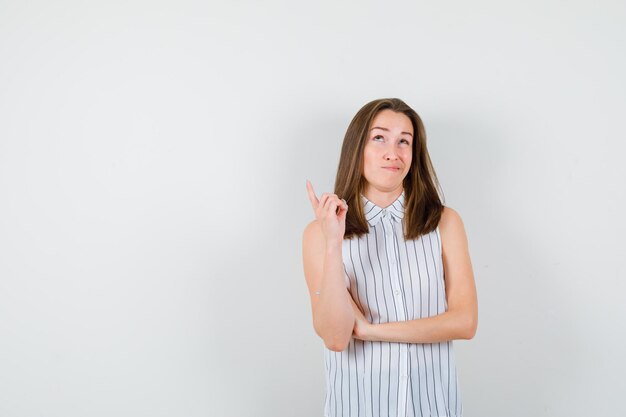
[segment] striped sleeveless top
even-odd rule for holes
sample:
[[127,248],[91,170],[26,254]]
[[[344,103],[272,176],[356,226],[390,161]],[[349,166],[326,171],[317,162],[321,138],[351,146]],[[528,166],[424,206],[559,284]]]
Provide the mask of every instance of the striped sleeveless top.
[[[452,341],[436,343],[401,343],[359,340],[352,338],[346,350],[337,353],[324,347],[326,391],[324,417],[429,417],[440,416],[461,417],[463,412]],[[344,239],[342,253],[347,287],[368,320],[372,323],[381,323],[417,319],[441,314],[447,310],[439,228],[414,240],[405,240],[403,234],[404,192],[388,208],[381,208],[361,195],[369,232],[360,238]]]

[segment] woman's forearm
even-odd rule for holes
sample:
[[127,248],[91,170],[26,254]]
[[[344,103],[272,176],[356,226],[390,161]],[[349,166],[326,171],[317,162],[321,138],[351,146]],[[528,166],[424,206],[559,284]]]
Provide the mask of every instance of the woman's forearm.
[[367,325],[362,334],[354,336],[363,340],[396,342],[409,343],[435,343],[449,340],[460,339],[472,339],[476,330],[476,325],[463,312],[447,311],[441,314],[425,318],[411,320]]
[[329,349],[337,351],[341,351],[346,348],[350,340],[354,326],[355,318],[351,303],[351,297],[346,287],[343,263],[341,242],[334,245],[327,245],[324,260],[324,272],[320,284],[316,312],[314,319],[314,326],[317,333],[322,338]]

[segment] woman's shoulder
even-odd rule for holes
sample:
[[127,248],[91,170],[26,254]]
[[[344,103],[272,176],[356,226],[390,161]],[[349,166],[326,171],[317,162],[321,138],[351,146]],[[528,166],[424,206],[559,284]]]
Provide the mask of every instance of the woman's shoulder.
[[448,222],[461,221],[461,217],[457,210],[456,210],[451,207],[447,206],[443,206],[442,215],[441,213],[440,223],[444,222]]
[[[326,244],[325,239],[324,233],[322,229],[321,224],[319,220],[315,219],[307,224],[303,232],[302,239],[304,245],[314,245],[319,248],[319,247],[324,248]],[[349,240],[355,238],[353,237],[351,238],[344,238],[344,244]]]
[[305,270],[309,264],[309,268],[313,265],[322,265],[323,263],[326,245],[323,232],[319,221],[313,220],[305,227],[302,238],[302,252],[305,264]]
[[463,220],[457,210],[447,206],[444,206],[440,219],[438,226],[441,235],[444,236],[457,237],[465,235]]
[[320,222],[316,219],[314,219],[306,225],[304,231],[304,235],[317,234],[322,232]]
[[438,226],[441,232],[445,230],[456,229],[463,226],[463,222],[461,217],[457,210],[447,206],[444,206],[439,222]]
[[320,242],[323,238],[323,233],[320,222],[316,218],[306,225],[305,229],[304,229],[302,238],[304,242]]

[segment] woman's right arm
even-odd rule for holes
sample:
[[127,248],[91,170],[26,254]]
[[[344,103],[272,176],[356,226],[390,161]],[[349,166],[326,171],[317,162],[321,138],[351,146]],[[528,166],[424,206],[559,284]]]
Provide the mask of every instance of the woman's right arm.
[[309,193],[317,218],[306,227],[303,236],[303,256],[304,272],[308,288],[310,293],[314,328],[316,332],[324,341],[327,348],[334,351],[342,351],[346,349],[350,341],[355,323],[355,316],[352,305],[351,296],[346,286],[342,254],[342,245],[345,226],[345,214],[347,210],[347,205],[335,195],[324,193],[318,202],[311,187]]

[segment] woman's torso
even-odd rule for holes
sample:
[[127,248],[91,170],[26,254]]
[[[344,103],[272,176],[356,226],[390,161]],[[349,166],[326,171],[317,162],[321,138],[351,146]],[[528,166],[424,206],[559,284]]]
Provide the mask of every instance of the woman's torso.
[[[403,417],[422,416],[462,416],[462,405],[458,385],[452,341],[419,344],[363,341],[352,338],[346,350],[338,353],[325,348],[326,382],[325,416]],[[368,234],[343,241],[343,258],[347,287],[368,320],[373,324],[417,319],[438,315],[447,310],[439,228],[414,240],[404,240],[402,225],[404,193],[385,210],[363,197],[364,210],[370,229]]]

